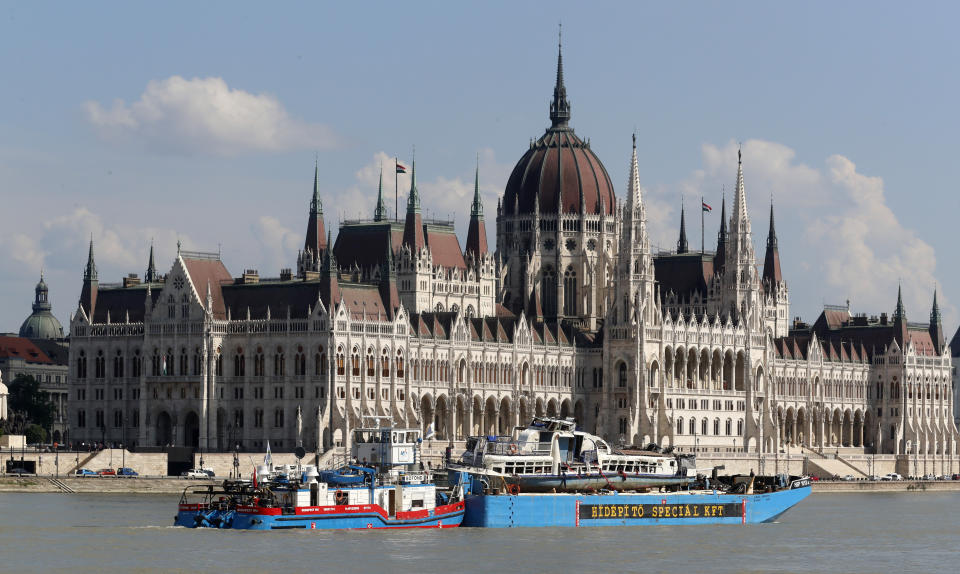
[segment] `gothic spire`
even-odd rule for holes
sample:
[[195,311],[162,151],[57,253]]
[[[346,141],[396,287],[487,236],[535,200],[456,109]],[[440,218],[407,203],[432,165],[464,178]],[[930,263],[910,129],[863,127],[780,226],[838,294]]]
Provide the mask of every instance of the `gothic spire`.
[[767,241],[763,272],[763,279],[775,285],[782,281],[782,277],[774,219],[773,201],[771,196],[770,219],[770,226]]
[[570,118],[570,104],[567,99],[563,73],[562,48],[562,28],[558,45],[558,58],[556,80],[553,97],[550,107],[550,117],[553,128],[566,128]]
[[406,218],[404,228],[403,243],[410,246],[411,250],[416,253],[425,246],[425,239],[420,204],[419,194],[416,185],[416,161],[414,156],[412,161],[411,176],[411,185],[408,200]]
[[682,203],[681,213],[680,236],[677,245],[677,254],[683,254],[688,252],[688,242],[686,234],[685,225],[685,209]]
[[154,246],[152,240],[151,243],[149,256],[148,267],[145,273],[144,278],[144,282],[148,283],[157,281],[157,275],[154,256]]
[[377,203],[374,215],[374,220],[379,222],[386,219],[386,209],[383,197],[383,172],[381,164],[380,172],[378,194]]
[[643,210],[642,197],[642,193],[639,178],[639,174],[636,143],[636,134],[634,133],[632,137],[633,142],[630,171],[627,194],[628,209],[631,213],[635,210]]
[[414,156],[412,161],[411,174],[411,185],[408,198],[407,210],[408,214],[412,212],[420,213],[421,211],[419,193],[416,184],[416,161]]
[[718,236],[716,252],[714,260],[714,268],[716,273],[721,273],[725,264],[727,235],[727,220],[725,204],[725,188],[722,196],[721,217],[720,215],[721,222]]
[[97,281],[98,279],[97,270],[94,258],[94,245],[92,233],[89,244],[88,260],[85,268],[84,277],[84,281]]
[[308,226],[305,237],[304,252],[310,254],[310,257],[315,258],[326,248],[327,244],[324,239],[325,235],[325,228],[323,216],[323,209],[319,189],[319,176],[318,159],[315,165],[315,175],[308,219]]
[[468,230],[466,246],[466,252],[472,252],[477,256],[487,253],[488,249],[482,206],[479,189],[479,167],[477,166],[475,177],[475,185],[474,196]]
[[735,231],[740,233],[749,232],[749,219],[743,174],[742,163],[742,150],[738,150],[738,166],[736,186],[734,202],[734,209],[733,220],[736,225]]
[[483,211],[479,188],[479,166],[477,165],[475,173],[475,185],[473,201],[471,207],[471,217],[483,217]]
[[313,187],[313,194],[310,206],[310,213],[312,214],[323,215],[323,208],[319,190],[319,175],[318,160],[315,161],[315,177]]
[[937,298],[937,291],[935,287],[933,295],[933,301],[930,318],[930,324],[939,323],[941,320],[941,313],[939,309]]
[[946,347],[946,342],[939,308],[937,300],[937,291],[935,287],[934,291],[933,302],[930,317],[930,322],[928,330],[935,347],[936,353],[939,355],[943,353]]
[[902,299],[902,289],[900,285],[898,285],[898,291],[897,302],[893,318],[898,319],[905,321],[906,317],[905,310]]

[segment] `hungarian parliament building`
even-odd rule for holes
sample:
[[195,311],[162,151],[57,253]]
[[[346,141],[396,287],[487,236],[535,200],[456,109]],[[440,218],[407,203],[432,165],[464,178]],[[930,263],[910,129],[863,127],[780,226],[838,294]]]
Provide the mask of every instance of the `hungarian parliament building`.
[[122,443],[139,447],[185,446],[214,451],[305,448],[318,453],[349,442],[351,430],[375,417],[420,427],[439,444],[459,445],[469,435],[508,433],[539,415],[569,417],[615,444],[658,444],[685,452],[772,453],[788,448],[918,456],[956,467],[958,434],[954,418],[953,368],[935,297],[927,323],[909,322],[900,294],[891,294],[892,314],[853,315],[847,306],[828,306],[812,324],[791,318],[788,284],[782,275],[772,205],[762,269],[756,257],[742,158],[730,169],[737,177],[729,215],[725,198],[715,251],[690,250],[683,215],[675,251],[652,252],[635,143],[626,185],[619,199],[604,164],[572,127],[560,53],[547,130],[521,156],[496,207],[496,247],[488,247],[484,205],[476,185],[465,243],[462,247],[452,223],[423,217],[414,164],[404,219],[388,217],[382,189],[371,219],[341,222],[335,241],[325,229],[319,174],[315,172],[304,246],[293,266],[268,279],[251,268],[232,274],[217,253],[179,251],[165,274],[157,271],[152,250],[145,276],[129,275],[117,284],[99,283],[92,240],[79,304],[70,321],[70,435],[76,441]]

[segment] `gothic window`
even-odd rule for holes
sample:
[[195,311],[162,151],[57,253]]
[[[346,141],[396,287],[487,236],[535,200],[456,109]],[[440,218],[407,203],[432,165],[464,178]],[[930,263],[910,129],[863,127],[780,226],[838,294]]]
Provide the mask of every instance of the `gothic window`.
[[122,378],[124,375],[124,359],[120,350],[117,350],[116,355],[113,362],[113,376],[116,378]]
[[258,347],[256,353],[254,357],[254,376],[259,377],[263,377],[265,374],[265,357],[263,353],[262,348]]
[[360,377],[360,362],[359,349],[356,347],[354,347],[351,359],[352,375],[354,377]]
[[572,266],[568,266],[564,274],[564,315],[572,316],[577,314],[577,288],[576,273]]
[[274,376],[283,376],[285,373],[285,360],[282,347],[278,347],[275,355],[274,356]]
[[677,421],[677,427],[676,434],[681,435],[683,434],[684,430],[684,420],[681,416]]
[[737,434],[738,436],[742,436],[744,431],[744,421],[740,418],[737,423]]
[[576,248],[577,245],[575,240],[573,239],[567,239],[565,243],[565,247],[568,251],[573,252]]
[[85,410],[81,409],[77,413],[77,424],[78,428],[86,428],[86,415]]
[[245,375],[245,358],[242,347],[237,347],[237,353],[234,358],[234,376],[241,377]]
[[336,361],[336,365],[337,375],[342,376],[345,374],[345,358],[342,347],[338,347],[335,359]]
[[137,349],[134,351],[134,355],[131,366],[132,374],[133,377],[140,377],[142,373],[142,358],[140,355],[140,351],[141,350]]
[[443,304],[441,303],[437,303],[435,308],[437,313],[442,312],[443,312],[444,308]]
[[713,430],[713,434],[716,435],[720,435],[720,422],[719,418],[714,420]]
[[181,298],[181,315],[183,319],[189,318],[189,298],[187,294],[183,294]]
[[368,348],[366,356],[366,377],[373,377],[375,372],[375,362],[373,354],[373,348]]
[[725,434],[729,437],[732,433],[732,421],[731,419],[727,419],[725,423]]
[[105,358],[102,350],[98,350],[97,355],[95,358],[95,377],[99,379],[105,377]]
[[223,375],[223,358],[222,354],[218,348],[216,352],[215,363],[215,376],[219,377]]
[[621,362],[618,369],[618,387],[623,388],[627,386],[627,369],[626,364]]
[[547,316],[555,316],[557,313],[557,294],[556,275],[552,267],[547,266],[544,270],[542,274],[540,291],[544,314]]
[[169,319],[174,319],[176,310],[175,305],[175,299],[173,295],[169,295],[167,300],[168,316]]
[[382,352],[381,361],[381,376],[385,378],[390,377],[390,361],[388,349],[384,348]]
[[623,417],[622,416],[619,420],[619,434],[622,435],[626,435],[628,431],[627,428],[628,423],[627,418]]
[[179,362],[179,371],[181,376],[187,375],[188,361],[186,349],[182,347]]
[[587,249],[590,251],[594,251],[596,248],[596,242],[594,239],[590,239],[587,243]]
[[691,418],[689,422],[689,434],[694,435],[696,434],[697,430],[696,424],[696,420],[695,418]]

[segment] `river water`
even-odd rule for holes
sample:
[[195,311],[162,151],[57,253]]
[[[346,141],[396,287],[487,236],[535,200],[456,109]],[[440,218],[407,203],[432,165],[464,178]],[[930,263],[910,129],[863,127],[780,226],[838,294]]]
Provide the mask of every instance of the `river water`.
[[196,530],[172,527],[178,497],[154,495],[0,494],[0,572],[205,571],[254,572],[435,572],[439,573],[474,572],[539,574],[545,572],[698,572],[954,572],[960,559],[960,493],[914,493],[814,494],[782,517],[778,523],[762,525],[500,530],[462,529],[410,531],[295,531],[267,532]]

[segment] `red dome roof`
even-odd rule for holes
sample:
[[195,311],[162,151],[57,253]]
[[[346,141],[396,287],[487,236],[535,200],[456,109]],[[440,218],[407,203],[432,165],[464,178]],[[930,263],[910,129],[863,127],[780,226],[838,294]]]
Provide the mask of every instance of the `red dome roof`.
[[582,197],[586,214],[597,215],[601,213],[601,205],[606,215],[613,215],[616,201],[613,186],[605,168],[586,142],[577,137],[571,129],[565,128],[551,128],[532,146],[516,165],[508,181],[504,195],[503,210],[506,214],[533,214],[535,201],[539,201],[539,211],[543,214],[580,214]]
[[542,137],[535,142],[515,166],[506,186],[503,203],[503,213],[512,215],[533,213],[535,202],[539,203],[539,211],[543,214],[580,214],[582,200],[584,212],[589,215],[599,215],[602,209],[607,215],[613,215],[615,207],[615,196],[612,184],[605,168],[597,156],[591,150],[589,144],[578,138],[568,124],[570,117],[570,103],[567,99],[563,76],[562,49],[558,53],[556,84],[550,108],[551,126]]

